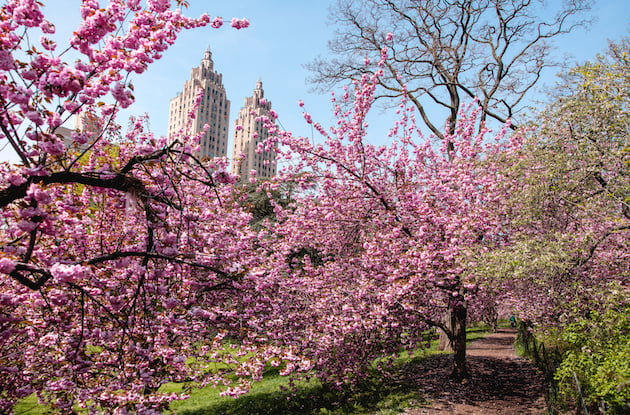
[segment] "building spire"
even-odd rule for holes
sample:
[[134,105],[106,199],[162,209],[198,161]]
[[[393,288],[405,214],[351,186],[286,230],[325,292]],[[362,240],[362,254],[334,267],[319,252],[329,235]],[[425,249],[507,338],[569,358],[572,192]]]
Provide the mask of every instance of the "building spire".
[[205,52],[204,51],[204,56],[201,62],[201,67],[206,69],[203,74],[204,78],[206,75],[207,71],[213,71],[214,69],[214,64],[212,58],[212,53],[210,50],[210,46],[208,45]]
[[258,101],[264,98],[264,92],[261,78],[259,77],[254,90],[253,93],[254,93],[253,97],[255,98],[257,103],[258,103]]
[[212,63],[212,54],[210,49],[210,45],[208,45],[206,51],[205,51],[203,60],[211,61]]
[[271,102],[264,99],[264,91],[260,75],[253,91],[253,95],[245,98],[244,104],[239,113],[235,125],[240,127],[235,128],[234,139],[232,172],[239,175],[242,183],[253,177],[255,171],[256,177],[264,177],[269,178],[277,174],[275,149],[270,149],[267,145],[263,146],[265,150],[261,152],[259,148],[269,137],[271,129],[266,123],[258,122],[263,115],[275,126],[275,113],[272,117]]
[[[192,68],[190,78],[185,82],[181,93],[171,100],[169,111],[169,123],[168,132],[171,137],[182,129],[189,129],[190,134],[202,133],[199,143],[199,148],[196,152],[197,157],[222,157],[227,156],[227,151],[230,105],[222,79],[222,74],[215,70],[209,45],[203,54],[199,66]],[[187,114],[194,109],[194,120],[191,125],[187,124],[189,120]],[[197,107],[194,100],[200,92],[202,104]],[[204,125],[208,125],[209,129],[204,131]]]

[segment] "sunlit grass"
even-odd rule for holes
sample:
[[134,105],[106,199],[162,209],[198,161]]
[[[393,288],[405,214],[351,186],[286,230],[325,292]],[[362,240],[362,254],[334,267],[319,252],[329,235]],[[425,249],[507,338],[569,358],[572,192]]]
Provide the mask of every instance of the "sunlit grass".
[[38,399],[34,393],[18,402],[14,407],[14,411],[15,415],[41,415],[48,414],[48,407],[38,403]]
[[[429,348],[412,353],[403,352],[383,371],[377,369],[377,363],[373,365],[369,376],[353,389],[334,390],[321,384],[318,380],[298,381],[292,386],[288,377],[279,375],[276,369],[267,371],[262,381],[253,384],[249,393],[236,399],[219,395],[222,389],[211,387],[190,390],[188,399],[171,403],[169,414],[186,415],[268,415],[363,414],[390,415],[398,414],[409,408],[419,406],[424,402],[413,383],[406,381],[409,374],[422,364],[423,360],[442,353],[437,351],[437,341],[432,341]],[[36,398],[33,394],[15,406],[15,414],[30,415],[46,415],[46,407],[38,404]],[[489,331],[487,326],[476,326],[468,329],[467,338],[468,343],[485,336]],[[180,384],[168,384],[161,388],[161,392],[183,392],[184,386]]]
[[190,398],[184,401],[174,402],[171,406],[173,413],[180,415],[209,415],[222,414],[226,415],[299,414],[360,414],[364,413],[393,414],[398,413],[420,398],[417,394],[402,385],[388,385],[378,376],[372,375],[353,390],[334,390],[323,385],[317,380],[297,382],[293,387],[289,386],[289,379],[276,373],[266,373],[262,381],[254,385],[249,393],[238,398],[220,397],[216,388],[204,388],[192,392]]
[[[379,371],[374,363],[369,377],[351,390],[336,391],[326,387],[316,380],[296,383],[295,387],[289,388],[289,378],[278,375],[277,371],[266,373],[262,381],[253,385],[249,393],[236,399],[219,396],[219,391],[215,388],[209,387],[192,391],[189,399],[171,403],[172,412],[178,415],[252,415],[275,414],[279,415],[338,414],[369,414],[388,415],[399,414],[408,408],[420,406],[423,402],[414,385],[404,381],[406,376],[426,358],[444,353],[437,351],[437,341],[432,341],[429,348],[412,353],[403,352],[395,360],[393,365],[384,372]],[[485,337],[489,332],[488,326],[473,326],[467,332],[467,343]],[[180,385],[172,385],[168,388],[175,387]]]

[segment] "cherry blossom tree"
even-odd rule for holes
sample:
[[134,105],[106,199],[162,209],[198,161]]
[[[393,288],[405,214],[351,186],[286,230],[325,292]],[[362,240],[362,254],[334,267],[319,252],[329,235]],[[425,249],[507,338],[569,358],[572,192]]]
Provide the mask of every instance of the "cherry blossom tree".
[[[1,8],[0,41],[0,137],[21,162],[1,165],[0,200],[3,221],[0,230],[0,405],[8,412],[16,400],[35,392],[56,411],[69,414],[76,406],[103,413],[158,413],[179,396],[160,393],[160,385],[173,381],[196,385],[223,384],[232,396],[246,391],[250,381],[260,379],[266,363],[281,367],[281,374],[310,370],[331,384],[356,381],[376,359],[424,345],[435,327],[445,331],[455,350],[453,376],[467,376],[465,333],[467,316],[485,312],[501,289],[524,296],[527,281],[519,280],[514,268],[493,268],[493,258],[503,258],[528,241],[554,240],[556,248],[579,262],[570,273],[536,273],[543,283],[530,285],[529,300],[552,298],[559,305],[572,286],[559,284],[558,295],[542,297],[543,290],[579,276],[624,275],[627,255],[627,137],[601,141],[588,132],[575,142],[576,121],[586,121],[579,128],[594,126],[598,118],[576,117],[556,131],[550,118],[549,140],[539,140],[530,154],[520,151],[521,135],[508,135],[509,122],[495,134],[483,127],[484,103],[458,109],[457,121],[435,139],[423,137],[415,123],[413,104],[404,92],[399,121],[391,130],[391,145],[377,147],[366,142],[367,118],[387,61],[387,50],[380,50],[379,70],[356,81],[341,98],[333,98],[337,124],[327,130],[303,113],[318,134],[317,141],[277,130],[272,119],[261,118],[272,134],[258,151],[276,151],[289,162],[277,178],[260,183],[255,191],[238,187],[223,158],[202,162],[194,156],[199,136],[190,137],[185,130],[169,138],[153,136],[137,118],[125,134],[115,125],[116,110],[134,102],[130,78],[160,56],[183,29],[222,25],[221,18],[187,18],[168,1],[110,1],[105,8],[90,0],[81,3],[82,20],[65,51],[58,54],[53,25],[45,20],[37,1],[10,0]],[[62,123],[79,114],[88,114],[89,128],[71,133],[68,145],[61,136]],[[560,148],[576,158],[556,160],[549,148]],[[71,52],[82,56],[74,64],[62,61]],[[247,20],[233,19],[233,28],[247,28]],[[522,202],[527,202],[527,215],[517,215]],[[590,194],[574,191],[587,182]],[[564,183],[558,177],[579,171]],[[534,209],[538,195],[545,209]],[[522,166],[538,167],[528,174]],[[507,197],[521,191],[522,199]]]
[[[251,379],[259,379],[266,361],[278,365],[288,362],[287,371],[310,368],[294,349],[274,347],[250,321],[259,304],[269,301],[256,293],[259,274],[253,273],[261,259],[255,231],[249,226],[251,214],[241,208],[232,188],[235,180],[227,171],[226,159],[202,163],[193,155],[199,137],[189,137],[185,130],[169,138],[152,136],[142,119],[136,119],[124,135],[115,123],[117,109],[133,103],[131,74],[141,73],[171,45],[180,31],[204,26],[221,27],[222,18],[187,18],[169,1],[150,0],[146,2],[113,0],[103,7],[96,1],[86,0],[81,3],[81,21],[63,52],[51,37],[55,26],[44,18],[41,3],[30,0],[8,0],[0,9],[0,140],[14,152],[19,164],[1,164],[0,193],[2,220],[0,234],[0,411],[9,413],[16,400],[34,392],[57,413],[71,413],[76,406],[103,413],[159,413],[173,400],[184,396],[160,393],[159,387],[170,380],[231,385],[225,393],[242,394]],[[71,132],[64,143],[62,124],[77,115],[87,116],[89,127]],[[246,19],[233,19],[232,27],[247,28]],[[73,64],[63,61],[69,55],[80,56]],[[243,379],[234,386],[227,373]],[[235,343],[227,346],[226,337]]]
[[[379,71],[373,76],[364,75],[341,99],[333,98],[338,125],[326,130],[305,112],[306,121],[313,124],[321,139],[316,141],[282,132],[274,136],[286,151],[282,155],[290,162],[279,178],[302,184],[309,190],[297,196],[290,209],[277,208],[278,223],[274,225],[274,251],[270,250],[270,275],[275,277],[286,306],[288,292],[293,302],[285,311],[287,316],[305,315],[307,320],[287,317],[276,329],[298,332],[299,346],[315,363],[321,377],[335,383],[356,380],[375,359],[398,351],[403,347],[413,349],[426,344],[432,327],[446,331],[455,349],[453,376],[460,379],[467,375],[465,360],[465,330],[469,303],[480,291],[473,266],[482,253],[502,245],[505,235],[502,198],[509,186],[501,172],[499,157],[518,147],[518,136],[505,140],[507,125],[490,140],[486,129],[477,134],[478,106],[463,108],[455,131],[437,146],[431,138],[424,139],[415,124],[412,108],[404,100],[400,109],[400,120],[391,132],[392,145],[375,147],[366,141],[367,127],[365,118],[374,102],[374,92],[383,73]],[[451,327],[443,323],[442,317],[447,310],[454,323]]]

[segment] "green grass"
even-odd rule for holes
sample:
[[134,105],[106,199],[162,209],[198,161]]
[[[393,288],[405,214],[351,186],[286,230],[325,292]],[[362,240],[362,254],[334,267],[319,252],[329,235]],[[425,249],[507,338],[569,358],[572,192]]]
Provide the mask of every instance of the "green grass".
[[14,411],[15,415],[42,415],[47,414],[47,406],[42,405],[38,403],[38,399],[34,393],[18,402],[14,407]]
[[490,328],[486,325],[474,325],[474,326],[467,328],[467,332],[466,341],[467,345],[474,341],[486,337],[490,332]]
[[[383,415],[395,414],[420,401],[420,397],[406,386],[403,382],[392,382],[384,379],[374,370],[372,374],[352,390],[334,390],[323,385],[317,380],[299,381],[291,388],[288,377],[280,376],[276,371],[265,374],[263,381],[253,385],[249,393],[238,398],[220,397],[217,389],[209,387],[193,391],[189,399],[171,403],[172,412],[181,415],[220,415],[305,414],[360,414],[375,413]],[[387,377],[395,376],[402,366],[397,363]],[[408,357],[403,361],[410,362],[418,358]]]
[[[249,393],[238,398],[222,397],[218,388],[208,387],[190,390],[188,399],[171,403],[170,413],[180,415],[286,415],[363,414],[392,415],[402,413],[406,408],[417,407],[424,402],[409,378],[417,372],[424,361],[442,353],[437,351],[437,341],[433,341],[430,348],[412,354],[402,353],[386,371],[377,370],[375,362],[368,377],[352,389],[334,390],[321,384],[318,380],[300,381],[291,386],[288,377],[280,376],[276,369],[267,371],[261,382],[253,384]],[[38,404],[34,395],[22,401],[14,408],[17,414],[30,415],[45,414],[45,407]],[[488,328],[484,326],[475,326],[468,329],[467,342],[469,343],[488,334]],[[160,389],[164,392],[183,392],[183,384],[169,384]]]
[[[294,388],[289,388],[288,378],[277,375],[277,372],[266,373],[262,381],[253,385],[249,393],[236,399],[227,397],[220,397],[218,389],[210,387],[191,391],[189,399],[172,403],[171,408],[176,415],[253,415],[276,414],[280,415],[351,414],[367,414],[390,415],[399,414],[407,408],[420,406],[424,401],[416,391],[414,385],[407,381],[409,374],[414,373],[424,360],[444,352],[437,352],[437,341],[433,341],[430,348],[410,355],[405,352],[398,357],[392,367],[384,372],[377,371],[374,364],[369,377],[351,390],[336,391],[326,387],[316,380],[297,383]],[[488,326],[473,326],[467,330],[467,343],[485,337],[489,332]]]

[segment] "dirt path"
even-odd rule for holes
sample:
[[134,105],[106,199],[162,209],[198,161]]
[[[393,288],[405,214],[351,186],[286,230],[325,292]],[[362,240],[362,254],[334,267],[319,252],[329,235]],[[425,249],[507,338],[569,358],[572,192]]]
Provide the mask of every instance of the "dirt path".
[[463,383],[452,382],[448,377],[452,363],[452,356],[442,356],[429,360],[425,372],[417,376],[418,389],[428,402],[425,406],[405,411],[406,415],[466,414],[471,415],[504,415],[545,414],[544,385],[540,374],[530,362],[517,356],[512,345],[515,337],[515,330],[501,329],[497,332],[472,343],[468,348],[468,362],[472,377]]

